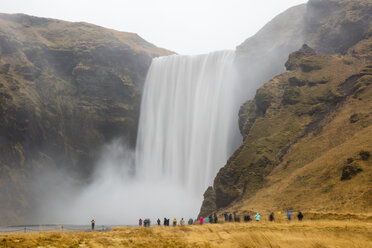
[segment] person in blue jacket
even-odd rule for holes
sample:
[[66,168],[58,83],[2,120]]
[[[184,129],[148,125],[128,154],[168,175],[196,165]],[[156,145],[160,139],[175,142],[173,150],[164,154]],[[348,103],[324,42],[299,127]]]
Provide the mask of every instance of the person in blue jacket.
[[259,222],[260,218],[261,217],[259,213],[258,212],[255,216],[257,222]]

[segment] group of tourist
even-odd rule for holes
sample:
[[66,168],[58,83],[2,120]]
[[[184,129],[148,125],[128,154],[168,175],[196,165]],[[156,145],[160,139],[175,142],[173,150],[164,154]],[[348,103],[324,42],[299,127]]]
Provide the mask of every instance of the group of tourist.
[[[232,213],[228,212],[225,212],[221,214],[224,216],[225,222],[240,222],[240,218],[237,214],[236,212]],[[207,218],[200,217],[199,222],[199,224],[210,223],[218,223],[218,218],[216,213],[212,214]],[[142,226],[142,224],[146,227],[150,226],[150,220],[148,219],[144,219],[146,220],[139,219],[139,226]],[[288,220],[288,221],[292,221],[293,217],[293,212],[292,210],[288,210],[286,215]],[[297,215],[298,221],[302,221],[304,216],[303,215],[301,211],[299,211]],[[244,222],[248,222],[253,220],[252,219],[250,215],[244,215]],[[255,216],[254,217],[257,223],[261,220],[261,215],[257,212]],[[163,225],[164,226],[169,226],[170,222],[170,219],[164,218]],[[271,212],[268,218],[269,221],[274,221],[275,217],[273,212]],[[198,221],[190,218],[188,222],[189,225],[191,225]],[[175,217],[172,222],[173,226],[177,226],[177,220]],[[183,218],[180,221],[180,225],[183,226],[185,225],[185,222]],[[161,220],[157,218],[157,225],[161,227]],[[280,216],[281,212],[280,211],[276,213]]]

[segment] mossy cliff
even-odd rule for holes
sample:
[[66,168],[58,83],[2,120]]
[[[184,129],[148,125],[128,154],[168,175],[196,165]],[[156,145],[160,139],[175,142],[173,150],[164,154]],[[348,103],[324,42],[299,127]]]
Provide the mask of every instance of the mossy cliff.
[[88,178],[93,167],[97,150],[103,144],[117,137],[122,137],[133,147],[135,143],[141,91],[147,71],[153,57],[170,54],[170,52],[156,47],[135,34],[120,32],[85,23],[73,23],[18,14],[16,15],[0,14],[0,21],[0,183],[1,187],[0,202],[0,220],[13,223],[23,216],[30,205],[27,183],[34,180],[32,175],[48,168],[56,168],[74,171],[83,178]]
[[[228,210],[242,213],[257,210],[265,212],[288,209],[326,211],[355,212],[353,213],[371,212],[372,200],[371,187],[372,161],[369,155],[372,151],[372,75],[370,71],[372,60],[372,37],[367,36],[351,48],[346,55],[317,55],[313,49],[306,45],[298,51],[291,54],[286,64],[288,71],[275,77],[258,89],[255,98],[244,103],[240,109],[239,118],[240,128],[244,141],[217,174],[213,186],[216,208],[210,208],[211,204],[202,207],[202,212],[223,211]],[[210,188],[209,195],[213,195]]]

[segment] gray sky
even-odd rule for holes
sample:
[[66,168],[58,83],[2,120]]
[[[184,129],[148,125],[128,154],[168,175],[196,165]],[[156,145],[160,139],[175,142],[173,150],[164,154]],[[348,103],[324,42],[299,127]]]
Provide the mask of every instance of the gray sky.
[[176,0],[68,0],[0,0],[0,13],[23,13],[36,16],[53,18],[71,21],[83,21],[118,30],[137,33],[143,38],[156,45],[183,54],[197,54],[226,49],[233,49],[247,38],[254,34],[269,21],[277,15],[290,7],[307,2],[306,0]]

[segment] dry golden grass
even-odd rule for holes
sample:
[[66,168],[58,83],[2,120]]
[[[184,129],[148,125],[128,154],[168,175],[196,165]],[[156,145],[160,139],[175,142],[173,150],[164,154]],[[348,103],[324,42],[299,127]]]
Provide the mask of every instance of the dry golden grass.
[[368,222],[353,221],[315,221],[271,223],[265,221],[258,223],[238,223],[216,224],[170,227],[132,228],[128,227],[124,228],[115,228],[114,230],[106,232],[96,232],[54,233],[46,232],[42,233],[10,234],[0,234],[0,246],[3,247],[246,247],[259,248],[274,247],[278,248],[283,247],[292,247],[313,248],[332,247],[365,248],[372,247],[372,223]]

